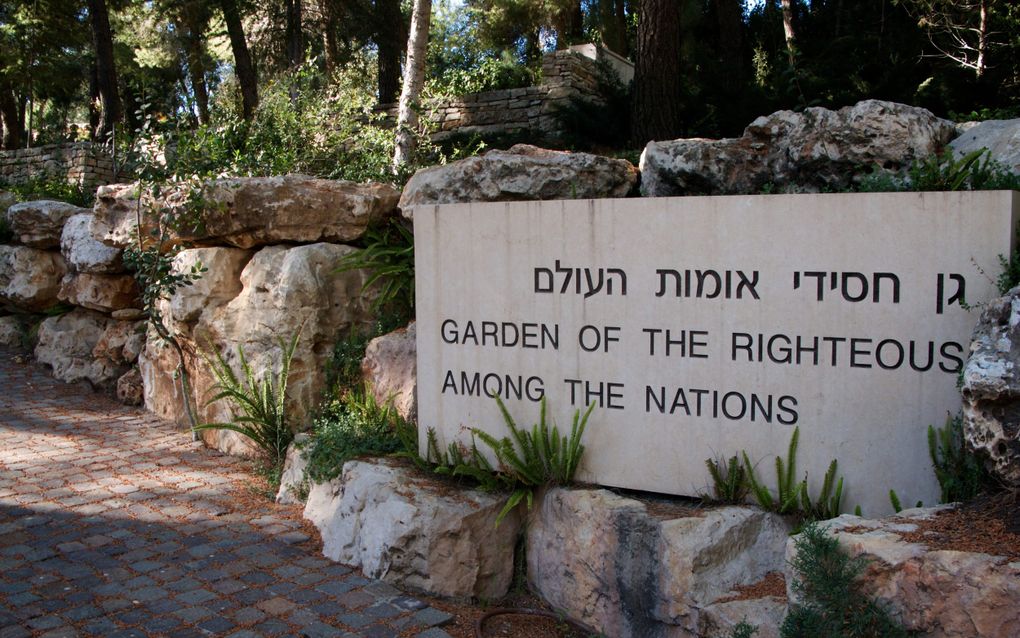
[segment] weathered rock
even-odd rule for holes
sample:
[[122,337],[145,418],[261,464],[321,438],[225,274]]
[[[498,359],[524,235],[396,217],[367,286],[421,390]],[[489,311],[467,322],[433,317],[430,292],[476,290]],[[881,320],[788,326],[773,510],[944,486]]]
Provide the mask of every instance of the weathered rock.
[[[345,246],[322,243],[295,247],[277,246],[263,248],[248,259],[248,252],[219,249],[211,254],[189,251],[180,264],[184,268],[201,257],[209,271],[202,276],[209,286],[207,296],[193,296],[193,291],[203,284],[201,279],[193,286],[181,288],[162,312],[184,346],[200,422],[231,420],[232,408],[225,400],[206,405],[214,380],[199,352],[215,348],[235,369],[239,371],[238,346],[242,347],[257,376],[279,369],[281,354],[280,339],[287,341],[297,332],[301,333],[289,376],[287,409],[293,429],[304,430],[309,412],[321,396],[325,380],[321,373],[336,341],[354,327],[362,328],[370,324],[373,296],[361,294],[366,275],[363,271],[335,272],[339,259],[355,249]],[[155,348],[152,337],[139,365],[145,382],[145,404],[150,411],[183,424],[186,420],[178,384],[172,380],[178,365],[175,355]],[[248,446],[229,431],[203,431],[202,436],[208,444],[228,453],[242,453]]]
[[743,621],[758,627],[754,638],[779,638],[780,634],[779,630],[787,611],[787,603],[785,598],[767,596],[759,598],[715,603],[701,610],[698,636],[727,637],[732,635],[734,629]]
[[989,461],[988,465],[999,479],[1012,486],[1020,486],[1020,288],[1015,288],[1006,295],[987,304],[974,331],[969,356],[964,366],[962,391],[965,441],[970,448]]
[[400,206],[405,217],[413,217],[412,208],[421,205],[476,202],[601,198],[625,197],[637,183],[637,170],[626,160],[608,158],[589,154],[555,151],[519,144],[508,150],[493,150],[485,154],[418,171],[406,185],[400,200]]
[[[863,557],[868,565],[860,580],[866,594],[874,597],[908,630],[934,638],[1006,638],[1014,636],[1020,623],[1020,563],[1008,563],[1004,557],[962,551],[932,550],[921,544],[904,542],[899,534],[917,530],[916,520],[933,516],[937,508],[907,510],[890,519],[869,520],[846,514],[823,525],[838,538],[841,546],[853,556]],[[796,537],[791,537],[787,549],[788,560],[794,558]],[[788,566],[787,583],[792,584],[795,575]]]
[[116,310],[111,313],[111,317],[114,319],[126,321],[132,321],[144,318],[146,315],[145,311],[139,308],[125,308],[127,309]]
[[124,272],[121,250],[102,243],[94,238],[91,231],[94,215],[90,212],[74,215],[68,219],[64,225],[60,241],[61,252],[72,269],[80,273],[115,274]]
[[[607,635],[618,637],[699,636],[703,611],[731,592],[735,586],[754,584],[770,572],[782,570],[788,527],[780,517],[752,508],[730,507],[661,517],[649,513],[642,502],[603,490],[554,488],[539,496],[527,527],[528,577],[533,589],[555,608]],[[768,623],[768,617],[747,619],[754,624]]]
[[58,298],[73,305],[107,313],[128,308],[137,308],[141,306],[140,291],[136,279],[131,275],[108,275],[88,273],[67,274],[62,280]]
[[649,142],[641,157],[642,194],[649,197],[697,194],[751,194],[759,192],[769,183],[777,190],[813,192],[846,188],[874,169],[900,171],[909,167],[912,161],[933,155],[956,135],[953,123],[936,117],[925,109],[876,100],[868,100],[834,111],[818,107],[807,108],[801,113],[782,111],[758,118],[747,127],[741,137],[720,140],[690,139]]
[[133,367],[119,378],[116,383],[116,393],[118,400],[127,405],[135,406],[143,404],[143,386],[141,374],[137,367]]
[[8,208],[16,203],[17,203],[17,198],[14,193],[10,192],[11,191],[0,190],[0,216],[4,216]]
[[303,515],[314,523],[323,537],[323,554],[328,558],[361,568],[364,575],[436,595],[456,597],[498,598],[507,592],[513,573],[513,554],[521,522],[516,510],[507,515],[497,527],[495,520],[505,501],[505,496],[483,493],[476,490],[451,490],[417,474],[414,470],[384,462],[351,461],[345,464],[342,477],[329,483],[313,485]]
[[88,210],[62,202],[46,200],[40,200],[14,204],[7,209],[6,218],[12,232],[20,243],[37,248],[56,248],[60,246],[61,236],[64,224],[71,216],[88,212]]
[[949,145],[956,155],[961,156],[980,149],[989,149],[991,159],[1002,163],[1015,173],[1020,174],[1020,118],[1010,120],[988,120],[969,126],[956,138]]
[[93,355],[93,350],[103,336],[111,320],[101,314],[83,309],[77,309],[69,313],[44,320],[39,329],[38,343],[35,349],[35,359],[52,367],[54,377],[70,383],[85,380],[96,386],[107,386],[128,370],[125,365],[118,365],[107,359],[96,359]]
[[391,401],[395,410],[406,420],[412,423],[416,422],[417,416],[416,385],[416,324],[413,322],[406,327],[374,339],[368,344],[361,368],[364,380],[380,405]]
[[134,364],[145,344],[146,336],[145,322],[136,322],[112,320],[107,322],[105,330],[93,349],[92,353],[94,358],[107,360],[114,365]]
[[200,248],[183,250],[174,257],[173,267],[175,273],[188,273],[194,268],[204,268],[200,278],[192,281],[191,285],[180,287],[167,305],[162,308],[165,316],[169,310],[169,316],[174,322],[185,323],[196,323],[204,311],[218,308],[238,296],[242,289],[241,274],[251,257],[252,251],[234,248],[216,247],[218,248]]
[[[285,242],[345,242],[360,238],[370,222],[395,212],[399,192],[391,186],[378,183],[357,184],[353,182],[319,179],[301,175],[271,177],[219,179],[206,183],[199,196],[202,202],[200,232],[182,237],[198,244],[227,244],[242,248]],[[137,187],[133,185],[115,185],[100,188],[97,194],[95,234],[104,243],[122,248],[130,241],[136,224]],[[167,191],[159,205],[184,211],[192,193],[185,186]]]
[[294,505],[303,503],[302,492],[308,488],[305,477],[305,472],[308,462],[301,447],[309,442],[310,436],[306,433],[299,433],[288,448],[280,481],[280,485],[274,501],[281,504]]
[[40,312],[50,308],[57,304],[61,281],[67,271],[65,261],[59,253],[22,246],[14,246],[0,245],[0,304],[7,305],[32,312]]
[[0,346],[12,348],[19,348],[23,347],[27,333],[25,326],[21,320],[15,316],[4,316],[0,318]]

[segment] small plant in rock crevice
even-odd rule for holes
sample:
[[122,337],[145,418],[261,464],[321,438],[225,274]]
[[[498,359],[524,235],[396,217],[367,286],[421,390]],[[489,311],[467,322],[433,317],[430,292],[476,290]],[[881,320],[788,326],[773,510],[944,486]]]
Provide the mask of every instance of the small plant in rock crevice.
[[414,276],[414,241],[413,232],[401,218],[391,218],[384,222],[370,227],[361,239],[362,249],[348,254],[341,261],[338,272],[362,269],[369,271],[370,275],[361,288],[363,292],[378,285],[378,295],[373,304],[373,310],[380,311],[387,309],[400,314],[409,320],[414,314],[415,281]]
[[963,415],[959,413],[954,416],[948,416],[945,424],[942,428],[928,427],[927,440],[929,454],[941,491],[940,501],[944,503],[966,501],[985,491],[992,490],[996,487],[995,481],[980,458],[967,448],[963,433]]
[[750,489],[746,468],[742,465],[738,455],[733,455],[728,461],[718,458],[704,460],[712,481],[712,493],[700,496],[705,500],[723,504],[742,504]]

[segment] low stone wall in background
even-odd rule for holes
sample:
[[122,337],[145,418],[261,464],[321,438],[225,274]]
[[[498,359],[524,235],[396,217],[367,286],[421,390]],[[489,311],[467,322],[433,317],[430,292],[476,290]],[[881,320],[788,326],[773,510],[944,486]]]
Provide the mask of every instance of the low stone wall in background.
[[55,144],[25,149],[0,151],[0,181],[11,183],[22,183],[33,179],[48,178],[66,179],[68,183],[79,184],[91,188],[117,182],[117,171],[113,158],[104,146],[90,142],[76,142],[64,144]]

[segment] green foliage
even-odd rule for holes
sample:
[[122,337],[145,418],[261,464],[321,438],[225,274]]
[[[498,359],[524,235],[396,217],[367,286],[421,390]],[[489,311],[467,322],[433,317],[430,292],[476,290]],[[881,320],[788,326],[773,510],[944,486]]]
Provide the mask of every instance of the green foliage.
[[758,626],[750,624],[745,619],[738,623],[733,629],[729,635],[729,638],[750,638],[759,632]]
[[795,542],[796,553],[791,563],[797,574],[792,586],[800,601],[792,605],[780,628],[782,638],[904,638],[910,634],[891,618],[888,612],[862,592],[859,578],[867,564],[861,557],[853,558],[839,546],[837,539],[829,535],[818,525],[811,523],[806,526]]
[[785,462],[779,455],[775,459],[778,492],[774,498],[769,489],[756,478],[754,465],[750,461],[746,451],[742,452],[743,460],[751,490],[757,501],[762,508],[782,514],[792,514],[798,511],[801,486],[795,480],[796,453],[799,437],[799,425],[794,431],[789,442],[787,458]]
[[[900,513],[904,509],[902,505],[901,501],[896,491],[890,488],[889,493],[890,504],[891,504],[893,508],[895,513]],[[914,506],[918,508],[923,507],[923,502],[918,500]]]
[[414,239],[412,230],[399,218],[391,218],[382,224],[369,228],[362,239],[363,249],[350,253],[343,258],[337,271],[342,272],[359,269],[366,269],[371,273],[361,289],[366,291],[378,283],[380,287],[372,308],[378,311],[384,309],[405,316],[409,319],[413,316],[414,302]]
[[830,464],[824,477],[821,490],[817,498],[812,500],[809,494],[806,478],[800,485],[801,507],[808,520],[827,520],[839,516],[841,512],[841,502],[843,487],[843,477],[835,481],[837,462],[834,458]]
[[380,405],[368,388],[362,387],[328,399],[319,409],[319,413],[313,420],[311,439],[306,445],[304,455],[308,462],[306,474],[314,482],[325,482],[340,476],[345,462],[358,457],[387,455],[400,451],[407,436],[415,437],[414,426],[407,423],[390,404]]
[[1004,255],[998,255],[1001,270],[995,281],[996,287],[1000,295],[1005,295],[1013,288],[1020,284],[1020,246],[1012,252],[1011,258],[1007,259]]
[[957,122],[968,122],[992,120],[1006,120],[1020,117],[1020,107],[1008,107],[992,108],[986,107],[972,110],[966,113],[960,113],[953,111],[948,112],[949,118]]
[[447,67],[441,75],[430,77],[423,93],[427,99],[446,99],[450,97],[482,92],[527,87],[537,83],[536,74],[517,60],[507,51],[493,55],[481,57],[472,67]]
[[881,169],[877,169],[863,178],[855,189],[860,192],[945,191],[980,190],[1020,190],[1020,177],[1000,162],[992,159],[988,149],[980,149],[959,157],[948,149],[941,153],[922,160],[914,160],[905,178]]
[[728,504],[739,504],[743,502],[750,488],[746,470],[737,455],[733,455],[726,463],[721,459],[705,459],[705,464],[712,480],[712,494],[706,494],[701,497],[714,502]]
[[820,493],[813,500],[809,492],[807,475],[800,482],[796,481],[796,456],[799,439],[799,426],[794,429],[789,443],[786,460],[778,456],[774,459],[777,478],[777,491],[775,495],[756,477],[755,470],[746,452],[742,452],[743,459],[750,490],[761,507],[767,510],[786,515],[795,515],[807,521],[825,520],[840,515],[843,489],[843,478],[836,479],[837,460],[832,460],[825,475]]
[[593,100],[589,98],[572,97],[566,104],[555,109],[554,114],[559,124],[563,143],[570,149],[583,150],[599,150],[607,148],[625,149],[630,141],[631,102],[632,98],[630,88],[622,84],[616,74],[606,62],[598,65],[597,90],[600,100]]
[[995,481],[979,458],[966,447],[963,435],[963,414],[947,417],[945,426],[937,429],[929,424],[927,438],[929,453],[937,479],[941,489],[941,502],[945,503],[966,501],[983,492],[995,488]]
[[289,443],[293,440],[293,433],[287,421],[286,404],[286,392],[291,363],[300,335],[300,330],[287,343],[280,339],[281,359],[279,372],[266,371],[262,378],[257,378],[245,355],[243,347],[238,346],[238,356],[241,368],[241,377],[237,375],[221,353],[217,351],[212,356],[207,352],[202,353],[216,380],[214,387],[215,395],[208,400],[207,404],[223,399],[229,400],[242,414],[229,423],[207,423],[196,426],[195,430],[222,429],[237,432],[252,441],[268,458],[275,466],[283,463]]
[[515,488],[497,519],[497,523],[523,500],[530,510],[534,488],[549,485],[568,485],[572,480],[585,449],[581,441],[590,415],[594,408],[592,403],[582,417],[580,410],[575,410],[570,435],[561,435],[556,425],[547,423],[547,407],[545,397],[541,400],[539,422],[533,425],[531,431],[518,428],[501,399],[496,396],[496,402],[512,435],[499,439],[477,428],[472,429],[473,434],[492,449],[500,465],[500,471],[508,476]]
[[19,202],[38,200],[55,200],[86,208],[92,208],[95,198],[95,189],[86,188],[83,184],[68,182],[66,178],[55,175],[44,175],[17,182],[0,182],[0,190],[6,190],[13,193]]

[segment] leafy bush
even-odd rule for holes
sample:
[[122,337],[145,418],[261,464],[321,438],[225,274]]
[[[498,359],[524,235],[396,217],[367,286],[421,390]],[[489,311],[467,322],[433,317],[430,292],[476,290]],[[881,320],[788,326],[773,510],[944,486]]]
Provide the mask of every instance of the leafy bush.
[[326,363],[326,386],[331,396],[338,397],[347,391],[357,389],[362,382],[361,364],[365,356],[367,345],[373,339],[407,324],[409,318],[401,313],[389,312],[382,312],[369,329],[353,328],[335,343],[330,359]]
[[222,429],[237,432],[252,441],[269,459],[275,465],[281,465],[294,435],[287,421],[287,415],[285,407],[287,385],[291,363],[300,335],[299,331],[293,335],[289,343],[279,340],[282,355],[279,373],[267,371],[261,379],[257,378],[244,353],[243,347],[238,346],[238,355],[241,365],[242,377],[238,377],[220,352],[215,352],[213,356],[203,351],[203,357],[211,369],[216,380],[214,387],[216,393],[206,404],[227,398],[242,414],[229,423],[207,423],[196,426],[195,430]]
[[796,552],[791,564],[798,575],[791,586],[800,599],[790,609],[781,626],[780,635],[784,638],[904,638],[909,635],[904,628],[897,624],[884,609],[862,592],[858,579],[867,565],[863,558],[852,558],[839,545],[838,541],[814,523],[806,525],[795,544]]
[[951,150],[912,163],[906,178],[896,176],[884,171],[877,171],[864,178],[857,188],[860,192],[933,191],[989,190],[1020,190],[1020,175],[1016,175],[1005,165],[992,159],[988,149],[979,149],[958,158]]
[[402,449],[402,433],[405,438],[408,430],[414,432],[414,427],[406,423],[391,405],[380,405],[372,393],[363,386],[358,389],[333,397],[320,406],[319,413],[313,420],[312,433],[304,454],[308,461],[306,475],[315,482],[324,482],[341,476],[343,464],[352,459],[363,456],[378,456],[391,454]]
[[987,490],[994,488],[995,482],[981,460],[966,447],[963,435],[963,424],[962,413],[947,418],[945,426],[937,429],[930,424],[928,430],[928,447],[934,470],[941,489],[941,502],[948,503],[968,500]]
[[46,175],[39,177],[33,177],[27,180],[9,183],[0,181],[0,190],[7,190],[13,193],[19,202],[47,199],[60,201],[84,208],[92,208],[95,198],[95,189],[91,189],[82,184],[69,182],[64,178],[57,175]]
[[537,81],[536,75],[533,71],[516,60],[510,52],[504,51],[498,55],[483,58],[472,68],[448,68],[440,76],[429,80],[424,91],[426,99],[439,100],[480,92],[519,88],[535,85]]

